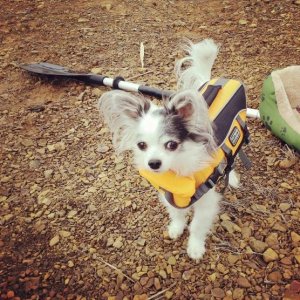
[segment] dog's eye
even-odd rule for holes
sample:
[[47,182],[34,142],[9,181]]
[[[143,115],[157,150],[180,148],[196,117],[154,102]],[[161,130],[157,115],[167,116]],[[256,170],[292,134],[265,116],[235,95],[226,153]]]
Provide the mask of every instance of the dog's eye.
[[144,142],[139,142],[137,145],[140,150],[146,150],[147,146],[148,145]]
[[170,141],[166,143],[165,146],[166,149],[171,151],[175,151],[178,147],[178,143],[174,141]]

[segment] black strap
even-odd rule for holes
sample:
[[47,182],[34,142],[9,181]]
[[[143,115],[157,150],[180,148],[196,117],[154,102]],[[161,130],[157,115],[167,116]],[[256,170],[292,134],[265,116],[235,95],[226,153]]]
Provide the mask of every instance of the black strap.
[[125,79],[123,77],[119,76],[118,76],[113,80],[113,85],[111,86],[115,89],[119,89],[119,82],[121,81],[125,81]]
[[210,106],[216,97],[219,91],[222,87],[222,85],[208,85],[204,93],[202,94],[204,98],[207,103],[208,106]]

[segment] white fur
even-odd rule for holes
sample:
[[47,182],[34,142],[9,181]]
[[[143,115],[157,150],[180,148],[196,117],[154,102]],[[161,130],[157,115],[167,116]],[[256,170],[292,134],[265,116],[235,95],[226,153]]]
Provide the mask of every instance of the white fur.
[[[121,152],[127,150],[133,151],[136,168],[161,172],[172,170],[180,175],[188,176],[210,163],[212,154],[216,146],[213,133],[213,128],[208,116],[208,109],[205,101],[198,93],[199,87],[210,79],[213,64],[218,52],[218,47],[212,40],[208,39],[196,44],[189,43],[186,48],[189,55],[181,60],[176,65],[176,71],[179,89],[175,94],[164,102],[164,108],[155,105],[143,97],[116,90],[103,94],[99,101],[100,111],[113,134],[113,142],[117,151]],[[221,197],[213,188],[193,205],[194,215],[190,225],[190,234],[187,251],[188,255],[193,259],[200,259],[205,252],[205,239],[218,212],[218,203]],[[190,209],[177,209],[170,205],[164,197],[160,195],[161,200],[165,205],[169,213],[171,221],[168,228],[170,238],[177,239],[183,232],[186,225],[186,215]],[[178,149],[170,150],[166,146],[170,141],[178,143]],[[176,126],[174,118],[179,118],[184,126],[180,127]],[[231,182],[234,186],[238,186],[237,176],[233,175]],[[160,162],[159,167],[153,170],[152,161]],[[180,138],[179,132],[185,132],[185,138]],[[141,143],[148,146],[142,150],[139,147]],[[186,63],[190,64],[187,69],[183,70]],[[180,129],[184,127],[185,131]]]

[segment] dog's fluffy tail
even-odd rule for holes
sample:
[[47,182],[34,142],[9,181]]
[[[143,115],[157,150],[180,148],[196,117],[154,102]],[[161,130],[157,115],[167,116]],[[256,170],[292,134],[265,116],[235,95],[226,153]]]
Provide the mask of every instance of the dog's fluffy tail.
[[[215,42],[211,39],[206,39],[194,45],[189,39],[183,49],[189,54],[187,56],[177,62],[175,66],[175,72],[177,76],[178,84],[178,89],[199,89],[201,85],[210,80],[211,76],[211,70],[218,53],[219,48]],[[185,69],[182,69],[186,63],[189,66]]]

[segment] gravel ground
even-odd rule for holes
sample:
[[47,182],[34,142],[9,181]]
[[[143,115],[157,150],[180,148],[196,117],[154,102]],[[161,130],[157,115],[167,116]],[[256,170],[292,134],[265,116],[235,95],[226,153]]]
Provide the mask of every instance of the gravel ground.
[[[274,69],[300,63],[300,1],[258,0],[224,1],[168,1],[148,0],[142,1],[86,0],[60,1],[2,0],[0,19],[0,106],[1,164],[0,193],[0,299],[200,299],[300,299],[300,174],[299,157],[268,132],[259,120],[248,120],[253,142],[246,150],[253,163],[253,167],[249,172],[240,167],[242,186],[239,190],[227,190],[222,201],[222,209],[207,243],[207,252],[201,262],[193,262],[186,254],[187,232],[177,241],[171,241],[166,233],[167,215],[157,198],[156,193],[137,173],[131,165],[131,155],[117,156],[113,152],[110,134],[100,118],[96,107],[97,99],[106,89],[68,81],[51,81],[30,76],[17,67],[19,63],[47,61],[80,70],[99,72],[111,76],[121,75],[129,79],[165,89],[175,88],[173,69],[175,59],[183,55],[178,45],[185,36],[196,42],[209,36],[222,45],[212,75],[241,79],[247,86],[249,107],[257,108],[263,79]],[[145,68],[141,68],[139,60],[139,48],[142,41],[145,46]]]

